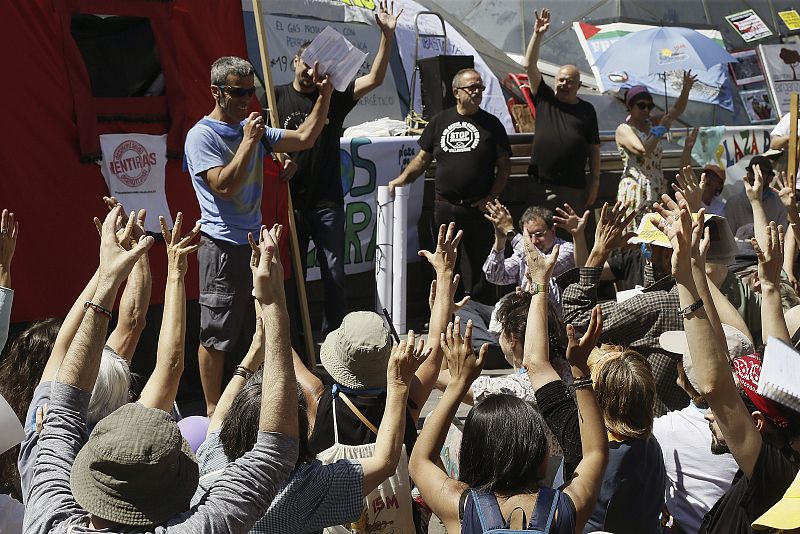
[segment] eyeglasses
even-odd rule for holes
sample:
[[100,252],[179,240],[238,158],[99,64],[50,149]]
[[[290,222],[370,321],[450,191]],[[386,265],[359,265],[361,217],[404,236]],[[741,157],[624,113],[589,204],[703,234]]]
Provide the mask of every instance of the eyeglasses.
[[643,102],[636,102],[636,107],[641,110],[648,110],[650,111],[654,109],[655,105],[655,104],[651,102],[647,103]]
[[547,232],[548,231],[537,231],[533,232],[530,232],[529,235],[533,238],[541,238],[545,236]]
[[216,87],[233,97],[239,98],[242,97],[247,96],[249,97],[255,95],[256,87],[245,88],[233,86],[228,86],[222,85]]
[[456,88],[459,89],[471,92],[483,91],[487,88],[483,85],[477,84],[474,84],[474,85],[458,87]]

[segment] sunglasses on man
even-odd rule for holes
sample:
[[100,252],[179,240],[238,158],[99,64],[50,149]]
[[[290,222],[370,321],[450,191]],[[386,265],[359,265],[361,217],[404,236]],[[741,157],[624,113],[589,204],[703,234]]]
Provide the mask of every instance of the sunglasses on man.
[[233,97],[239,98],[242,97],[247,96],[249,97],[255,95],[256,87],[246,88],[238,87],[234,86],[220,85],[216,87],[222,91]]
[[638,109],[651,111],[654,109],[655,105],[653,102],[638,102],[635,104]]
[[464,91],[471,92],[483,91],[487,88],[483,85],[479,84],[472,84],[474,85],[467,86],[463,86],[457,87],[457,89],[466,90]]

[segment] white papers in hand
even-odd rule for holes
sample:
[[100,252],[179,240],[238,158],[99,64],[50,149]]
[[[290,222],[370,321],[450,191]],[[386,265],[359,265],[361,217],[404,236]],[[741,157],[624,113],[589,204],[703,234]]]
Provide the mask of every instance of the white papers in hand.
[[318,73],[323,74],[328,74],[330,82],[337,91],[345,91],[350,83],[354,78],[367,55],[354,46],[343,36],[328,25],[311,43],[302,54],[301,59],[308,65],[313,67],[315,61],[318,62]]

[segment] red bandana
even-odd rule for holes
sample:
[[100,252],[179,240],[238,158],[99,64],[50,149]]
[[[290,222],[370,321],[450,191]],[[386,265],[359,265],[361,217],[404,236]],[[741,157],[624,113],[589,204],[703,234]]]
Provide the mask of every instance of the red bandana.
[[789,428],[789,421],[783,414],[779,406],[774,402],[757,393],[758,383],[761,371],[761,358],[756,352],[755,354],[747,355],[736,358],[732,361],[733,368],[742,388],[753,403],[765,417],[778,427],[785,428]]

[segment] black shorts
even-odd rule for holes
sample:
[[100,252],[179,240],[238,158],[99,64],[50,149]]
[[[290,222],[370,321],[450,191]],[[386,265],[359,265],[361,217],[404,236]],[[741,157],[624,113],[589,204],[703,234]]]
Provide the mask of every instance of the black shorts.
[[252,275],[249,264],[251,255],[250,245],[238,245],[226,241],[215,239],[203,234],[201,238],[203,245],[198,251],[199,272],[200,342],[203,346],[226,352],[230,352],[235,346],[242,329],[243,324],[253,305],[252,288]]

